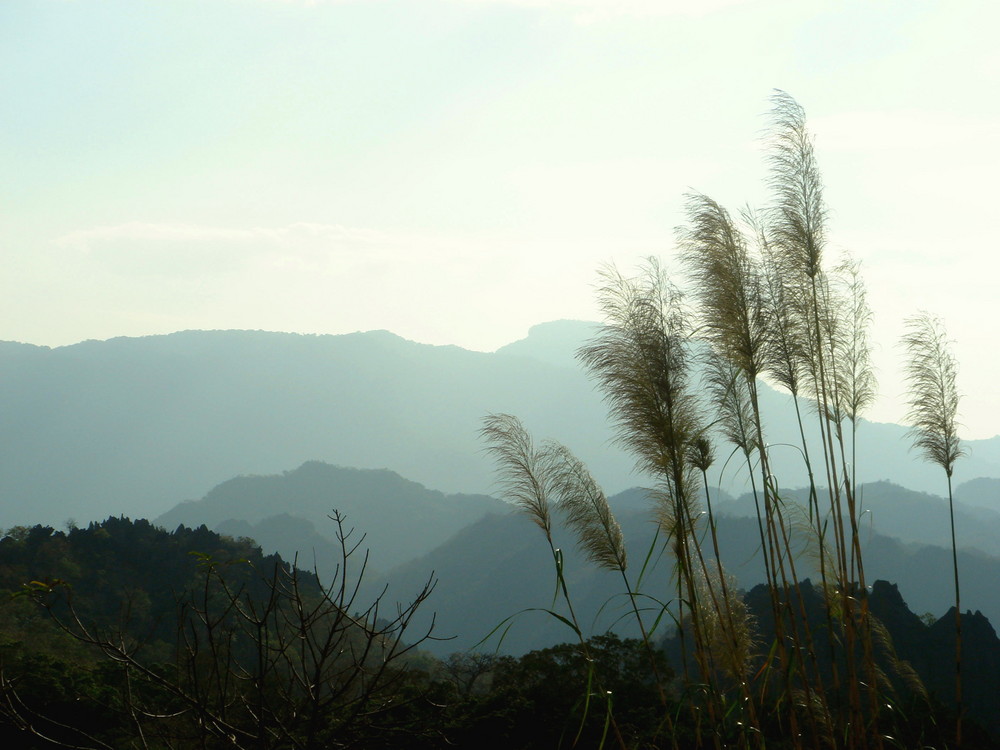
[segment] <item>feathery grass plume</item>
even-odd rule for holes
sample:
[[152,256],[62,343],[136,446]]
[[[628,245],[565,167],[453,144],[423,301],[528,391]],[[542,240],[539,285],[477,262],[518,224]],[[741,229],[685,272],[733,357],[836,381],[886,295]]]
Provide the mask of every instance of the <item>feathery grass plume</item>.
[[952,354],[942,320],[927,313],[922,313],[908,319],[902,343],[907,353],[906,379],[910,389],[908,419],[911,424],[910,435],[915,446],[927,460],[938,465],[945,471],[947,479],[955,596],[956,645],[956,745],[961,746],[963,705],[961,668],[962,652],[960,586],[955,529],[952,478],[955,462],[965,453],[958,435],[958,414],[959,396],[956,385],[957,364]]
[[[897,653],[889,630],[879,618],[872,616],[871,623],[874,641],[879,648],[892,672],[900,682],[902,687],[913,695],[921,699],[925,704],[929,704],[930,698],[923,681],[910,662],[899,657]],[[895,692],[895,685],[889,680],[890,691]]]
[[[874,399],[870,362],[866,349],[867,329],[863,319],[855,321],[855,304],[859,305],[858,314],[864,316],[865,308],[863,283],[858,277],[852,280],[845,277],[845,270],[839,265],[832,274],[823,273],[817,286],[819,295],[818,312],[821,334],[820,343],[828,371],[828,393],[827,420],[836,427],[838,439],[843,440],[842,428],[845,420],[856,421],[856,415]],[[862,295],[859,301],[852,297],[857,294]]]
[[[679,619],[683,619],[684,600],[691,601],[697,596],[692,576],[695,556],[691,548],[699,543],[693,527],[697,489],[695,469],[685,460],[689,444],[701,434],[697,401],[689,387],[688,325],[680,291],[668,280],[656,259],[648,259],[638,278],[625,278],[613,267],[605,268],[598,298],[606,322],[595,337],[577,353],[600,385],[617,429],[617,442],[634,455],[637,469],[656,478],[655,503],[676,558]],[[697,620],[693,621],[697,664],[704,680],[710,678]],[[709,703],[710,717],[716,709]]]
[[[819,303],[818,317],[822,334],[820,344],[830,364],[829,395],[827,410],[827,420],[834,428],[840,448],[845,493],[853,515],[855,497],[856,432],[860,414],[871,405],[876,395],[876,382],[871,363],[871,348],[868,331],[871,320],[871,311],[867,303],[865,286],[860,274],[860,264],[846,256],[836,267],[832,276],[823,275],[817,287]],[[849,458],[846,450],[843,429],[844,419],[850,420],[851,438],[851,452]]]
[[757,441],[750,395],[746,379],[743,374],[731,360],[720,355],[713,350],[709,350],[704,359],[704,381],[708,395],[716,411],[717,417],[716,425],[723,437],[740,450],[748,462],[757,449]]
[[497,480],[505,497],[524,512],[551,538],[552,523],[549,504],[551,455],[549,451],[536,449],[530,436],[516,417],[506,414],[494,414],[486,416],[480,434],[487,444],[487,451],[497,462]]
[[769,241],[765,224],[757,214],[748,210],[743,213],[744,221],[753,229],[761,261],[761,269],[763,300],[769,324],[766,336],[765,374],[787,390],[797,400],[802,376],[804,354],[803,343],[803,319],[794,312],[802,307],[800,300],[803,293],[801,285],[793,282],[795,274],[776,247]]
[[[794,314],[800,320],[803,372],[803,392],[811,398],[819,424],[829,503],[829,520],[827,529],[832,532],[837,574],[835,578],[842,583],[838,589],[845,596],[851,577],[851,556],[848,549],[854,543],[844,527],[844,494],[852,494],[853,486],[842,480],[841,468],[846,469],[843,428],[846,411],[843,369],[837,358],[844,349],[845,326],[843,316],[845,306],[832,287],[829,276],[821,270],[814,277],[806,278],[807,286],[794,297]],[[823,533],[817,495],[815,518],[818,533]],[[843,602],[843,607],[850,610],[851,602]],[[849,618],[848,629],[853,628],[853,619]],[[852,631],[848,636],[849,640],[854,638]],[[848,662],[848,670],[854,667]]]
[[774,241],[798,270],[811,279],[821,271],[822,253],[825,242],[825,223],[827,212],[823,198],[822,181],[815,157],[812,139],[806,127],[804,110],[788,93],[778,90],[772,96],[770,143],[768,158],[770,170],[769,184],[775,197],[771,208],[770,233]]
[[[832,434],[833,429],[840,429],[836,420],[836,400],[833,393],[832,374],[826,372],[830,355],[827,351],[830,318],[825,312],[829,300],[822,266],[827,211],[812,139],[806,127],[805,110],[786,92],[776,91],[772,97],[768,160],[770,170],[768,181],[773,197],[767,211],[766,235],[771,253],[770,266],[781,275],[790,309],[798,322],[799,350],[807,374],[806,383],[819,413],[827,485],[830,489],[839,565],[846,574],[846,549],[836,519],[841,518],[838,474]],[[829,421],[832,417],[838,427],[833,428]]]
[[[801,356],[808,372],[821,417],[828,416],[829,385],[824,365],[824,335],[820,321],[822,266],[827,211],[823,199],[823,189],[812,140],[806,126],[804,109],[788,94],[780,90],[773,93],[768,143],[769,183],[773,196],[766,212],[766,227],[758,230],[758,237],[764,239],[771,294],[779,294],[785,310],[790,311],[796,346],[781,354],[779,359],[787,359],[789,354]],[[832,460],[833,447],[829,436],[824,433],[824,448],[826,461]],[[828,486],[833,486],[835,474],[828,465]],[[783,365],[777,372],[789,372],[787,365]],[[821,418],[821,431],[826,428]]]
[[706,473],[715,461],[714,449],[709,439],[704,436],[700,436],[691,443],[688,448],[687,460],[693,466],[702,473]]
[[[821,272],[809,280],[808,290],[795,298],[799,306],[794,312],[802,321],[804,392],[811,397],[819,425],[829,504],[828,530],[832,532],[839,591],[845,597],[851,580],[851,556],[848,549],[856,540],[850,539],[844,524],[844,495],[848,494],[848,505],[852,505],[853,485],[842,479],[842,470],[846,471],[843,424],[846,414],[843,367],[837,360],[844,347],[843,302],[837,296],[827,273]],[[819,525],[821,516],[817,496],[816,519]],[[852,605],[846,600],[841,606],[849,610]],[[848,629],[853,628],[853,619],[848,617]],[[848,632],[848,640],[853,639],[853,632]],[[853,520],[853,514],[849,509],[848,513]],[[848,670],[854,667],[848,662]]]
[[623,571],[627,568],[627,558],[622,531],[610,508],[605,494],[581,461],[562,445],[551,444],[550,448],[552,459],[552,492],[558,507],[565,512],[567,524],[577,535],[578,545],[591,561],[603,569]]
[[686,210],[688,225],[677,230],[683,258],[700,308],[700,317],[705,335],[720,353],[733,361],[751,379],[755,378],[765,369],[767,333],[769,328],[768,311],[764,304],[762,280],[758,265],[750,255],[745,238],[726,210],[713,200],[701,194],[687,195]]
[[836,360],[842,369],[843,399],[847,418],[856,423],[860,416],[874,401],[877,394],[877,383],[871,361],[872,348],[869,332],[872,319],[872,312],[867,301],[867,292],[860,270],[860,262],[846,256],[835,269],[836,277],[842,289],[840,296],[845,302],[845,334],[842,338],[842,347]]
[[[807,129],[804,109],[788,94],[778,91],[772,97],[771,121],[768,142],[769,184],[773,197],[767,209],[765,236],[772,253],[772,268],[780,273],[784,290],[791,291],[785,297],[796,321],[806,377],[804,383],[815,397],[823,448],[822,457],[830,496],[831,528],[834,533],[838,579],[848,579],[849,559],[841,509],[843,489],[836,442],[842,441],[840,405],[835,393],[829,344],[832,318],[825,314],[830,301],[823,271],[823,254],[826,238],[826,207],[812,139]],[[847,721],[856,742],[863,742],[864,719],[852,662],[848,659],[848,685],[853,686],[849,701],[851,717]],[[849,617],[847,637],[849,652],[855,643],[854,619]],[[814,515],[818,532],[823,534],[817,498]],[[845,601],[842,606],[849,608],[851,604]]]
[[[684,260],[700,306],[703,329],[719,359],[727,360],[735,372],[727,387],[720,384],[722,418],[728,437],[738,444],[757,448],[763,491],[763,515],[757,503],[757,518],[777,631],[781,661],[787,665],[783,628],[779,608],[791,608],[790,597],[778,597],[779,587],[787,592],[795,580],[794,561],[781,551],[785,534],[779,508],[771,491],[769,463],[764,441],[756,379],[766,368],[770,325],[759,264],[750,256],[745,238],[725,210],[714,201],[702,195],[688,196],[687,209],[688,225],[678,230]],[[797,648],[800,642],[796,621],[790,616],[790,642]],[[749,451],[744,451],[754,488],[757,501],[752,462]],[[749,428],[753,439],[747,439],[745,427]],[[741,390],[747,394],[743,401]]]
[[808,316],[803,315],[805,292],[801,285],[794,283],[795,274],[779,251],[768,241],[766,225],[755,213],[744,212],[744,219],[754,229],[762,262],[765,303],[769,311],[770,328],[767,335],[767,375],[791,394],[799,433],[800,444],[809,479],[809,500],[810,516],[816,523],[816,530],[822,536],[823,530],[818,495],[809,444],[806,435],[799,399],[803,379],[812,368],[807,364]]
[[666,705],[666,697],[651,637],[647,630],[638,605],[636,594],[626,572],[628,565],[626,549],[621,529],[611,510],[605,494],[581,461],[562,445],[552,443],[547,446],[552,468],[552,492],[558,506],[565,514],[567,526],[576,533],[578,546],[593,563],[606,570],[619,571],[649,658],[655,681],[662,702]]
[[[557,584],[554,599],[561,594],[568,613],[568,618],[551,610],[545,610],[570,627],[578,638],[580,648],[588,665],[588,684],[599,684],[599,675],[594,674],[594,662],[586,639],[580,626],[564,575],[562,553],[555,546],[552,536],[552,518],[549,498],[554,496],[554,487],[562,459],[558,446],[547,444],[537,450],[530,436],[516,417],[506,414],[493,414],[486,416],[480,434],[487,444],[486,451],[496,459],[498,480],[505,497],[529,516],[544,532],[554,562]],[[620,748],[624,750],[627,746],[608,701],[608,721]],[[581,723],[581,729],[589,712],[591,694],[588,686]],[[608,698],[610,693],[599,689],[596,694]],[[665,702],[661,687],[661,699]],[[502,623],[493,630],[503,627]]]
[[624,278],[613,266],[602,271],[603,285],[598,292],[598,300],[606,322],[595,338],[578,351],[578,356],[600,384],[617,430],[617,442],[635,456],[637,470],[657,477],[664,482],[671,496],[687,496],[694,483],[685,455],[690,442],[700,434],[697,402],[689,387],[688,325],[680,291],[670,283],[655,259],[649,259],[638,278]]
[[846,256],[835,268],[834,283],[837,287],[834,309],[838,322],[839,334],[835,339],[838,349],[834,351],[834,389],[839,407],[838,412],[850,422],[850,460],[848,469],[848,459],[841,436],[841,457],[844,468],[845,493],[851,518],[852,534],[851,568],[856,569],[859,581],[864,584],[864,570],[857,530],[857,429],[860,416],[873,402],[876,396],[876,381],[871,362],[871,347],[869,335],[872,314],[867,302],[866,288],[860,273],[860,263]]
[[[854,325],[855,303],[860,304],[860,315],[864,315],[863,286],[860,280],[846,281],[840,276],[842,269],[838,267],[836,276],[821,274],[813,280],[815,312],[819,333],[817,344],[815,369],[820,375],[820,392],[825,398],[817,398],[817,404],[822,404],[824,421],[828,428],[831,474],[835,483],[834,496],[838,520],[841,516],[842,501],[846,501],[846,513],[850,523],[850,536],[838,530],[842,555],[841,565],[847,570],[846,580],[858,580],[861,585],[865,584],[858,527],[853,468],[856,455],[856,406],[863,407],[869,396],[863,392],[865,382],[871,374],[863,344],[859,345],[858,336],[866,336],[865,324]],[[844,427],[845,419],[851,422],[852,453],[848,455]],[[848,298],[849,294],[862,295],[860,302]],[[837,463],[834,457],[834,450],[840,466],[840,473],[832,469]],[[870,650],[870,639],[865,639],[863,645]]]
[[[849,596],[853,581],[865,582],[852,469],[856,452],[854,444],[856,420],[851,420],[852,450],[848,453],[843,422],[852,414],[852,402],[862,409],[869,397],[864,390],[867,362],[862,355],[852,362],[851,353],[862,354],[853,336],[864,333],[864,325],[854,328],[852,302],[844,292],[852,291],[849,284],[841,286],[820,267],[813,275],[799,274],[806,282],[801,292],[793,298],[798,305],[794,313],[801,321],[805,391],[813,398],[819,423],[828,488],[829,514],[825,517],[819,510],[818,494],[814,508],[816,531],[819,537],[824,594],[841,598],[836,604],[827,599],[828,628],[832,626],[833,610],[842,610],[845,648],[848,654],[854,654],[856,645],[861,647],[864,658],[860,664],[849,658],[845,665],[851,730],[859,732],[865,712],[861,702],[868,697],[867,713],[877,718],[878,682],[866,600],[856,601]],[[822,542],[827,530],[832,531],[834,574],[827,565],[827,546]],[[861,689],[863,683],[871,686],[866,697]],[[838,587],[829,586],[829,581],[838,581]],[[834,683],[839,682],[839,674],[834,673]],[[860,293],[862,286],[852,290]]]
[[701,515],[688,499],[691,495],[686,496],[683,502],[678,501],[674,492],[664,486],[648,489],[648,496],[652,502],[654,519],[660,529],[665,533],[669,547],[676,559],[682,579],[693,570],[693,557],[690,552],[691,545],[697,542],[697,527]]
[[[766,367],[768,333],[770,326],[759,265],[750,255],[745,238],[722,207],[708,197],[696,194],[687,197],[688,225],[678,230],[684,260],[699,304],[703,329],[718,357],[730,363],[735,375],[730,382],[715,389],[716,401],[722,408],[722,419],[727,436],[738,445],[757,448],[764,485],[765,518],[770,542],[777,543],[773,527],[774,520],[767,483],[769,474],[767,453],[764,447],[756,380]],[[765,545],[764,554],[774,555],[774,551]],[[745,436],[748,430],[753,436],[752,441]],[[741,398],[742,390],[746,393],[745,403]],[[715,375],[724,375],[717,368]]]
[[[840,519],[839,480],[829,418],[834,416],[831,376],[826,370],[828,330],[825,335],[821,318],[830,319],[822,311],[828,301],[822,265],[827,211],[824,203],[822,183],[811,137],[806,127],[804,109],[788,94],[779,90],[772,95],[771,121],[768,141],[769,183],[773,196],[766,213],[766,234],[770,268],[781,277],[782,296],[797,323],[798,347],[807,376],[806,382],[816,402],[823,445],[823,455],[834,519]],[[838,563],[846,569],[844,544],[838,539]]]
[[[750,380],[734,362],[714,351],[709,351],[704,370],[705,383],[718,415],[716,423],[725,438],[735,445],[743,455],[751,485],[762,560],[769,589],[774,618],[780,632],[783,622],[778,610],[789,605],[790,597],[778,597],[779,589],[788,590],[789,581],[786,575],[786,566],[794,571],[792,559],[782,552],[785,534],[779,508],[774,502],[777,498],[770,485],[767,471],[763,468],[767,452],[761,449],[761,431]],[[764,475],[763,509],[755,476],[754,455],[759,457]],[[780,638],[779,653],[784,657],[784,642]],[[791,641],[797,641],[798,635],[793,632]]]
[[911,425],[909,433],[915,446],[927,460],[941,467],[951,479],[955,463],[964,453],[958,434],[958,415],[959,396],[956,386],[957,365],[953,355],[941,320],[927,313],[923,313],[906,320],[906,332],[902,340],[908,359],[906,366],[906,378],[909,388],[909,407],[907,418]]
[[845,376],[845,365],[841,361],[841,355],[847,347],[846,303],[827,273],[821,272],[811,280],[810,293],[799,296],[796,301],[800,306],[794,313],[808,323],[802,326],[802,360],[805,377],[803,383],[805,392],[814,400],[814,406],[818,414],[835,429],[839,429],[847,415]]

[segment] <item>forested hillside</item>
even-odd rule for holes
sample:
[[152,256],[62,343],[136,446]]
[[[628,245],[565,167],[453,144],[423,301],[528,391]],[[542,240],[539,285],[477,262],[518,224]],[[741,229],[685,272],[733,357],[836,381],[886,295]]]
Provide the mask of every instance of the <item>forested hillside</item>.
[[[660,742],[697,742],[698,725],[685,710],[689,698],[672,690],[665,696],[657,686],[672,683],[683,667],[675,645],[651,660],[643,641],[603,634],[537,649],[516,658],[493,653],[439,650],[440,660],[421,650],[443,634],[428,630],[413,615],[435,604],[436,593],[425,586],[398,605],[391,597],[367,598],[339,590],[340,579],[320,581],[243,541],[220,536],[204,528],[165,531],[141,520],[113,518],[63,532],[40,526],[11,529],[0,541],[0,741],[7,747],[41,748],[56,745],[97,748],[232,746],[241,748],[412,747],[508,748],[555,747],[578,735],[583,746],[597,747],[608,728],[606,714],[585,706],[589,683],[595,679],[615,697],[615,729],[627,746],[654,747]],[[878,582],[871,605],[895,641],[898,658],[909,659],[932,692],[922,698],[912,682],[900,682],[890,698],[901,743],[937,737],[950,715],[940,699],[948,700],[949,620],[929,626],[908,610],[894,587]],[[980,658],[969,671],[972,714],[995,730],[989,714],[1000,644],[988,622],[979,614],[968,619],[967,636]],[[967,747],[994,748],[995,742],[971,719],[966,728]],[[758,590],[747,599],[761,621],[767,618],[766,594]],[[550,619],[565,641],[572,633],[540,610],[528,628]],[[303,666],[322,676],[322,683],[302,682]],[[567,582],[576,589],[580,576],[567,570]],[[662,723],[663,709],[675,715],[669,728]],[[519,570],[507,566],[505,576],[519,577]],[[754,629],[768,639],[766,622]],[[535,572],[544,579],[544,558]]]
[[[360,599],[344,581],[358,576],[364,560],[348,554],[338,577],[323,582],[244,541],[220,536],[203,527],[166,532],[142,520],[114,518],[63,533],[43,526],[14,528],[0,540],[0,737],[5,747],[175,747],[193,747],[221,741],[236,747],[326,747],[332,741],[383,747],[394,728],[406,732],[411,718],[398,707],[422,694],[406,681],[411,650],[428,635],[409,628],[411,617],[430,590],[430,584],[407,603]],[[427,734],[422,726],[413,736]]]

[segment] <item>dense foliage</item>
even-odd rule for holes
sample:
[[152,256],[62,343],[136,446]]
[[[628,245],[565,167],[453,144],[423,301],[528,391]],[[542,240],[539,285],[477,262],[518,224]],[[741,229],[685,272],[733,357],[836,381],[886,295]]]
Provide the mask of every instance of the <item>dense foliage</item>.
[[[597,746],[609,730],[606,709],[587,705],[596,674],[617,705],[614,730],[639,746],[663,730],[663,717],[641,642],[608,635],[591,638],[586,656],[578,644],[565,644],[515,657],[460,651],[442,662],[392,637],[404,633],[406,621],[381,618],[366,630],[366,615],[354,615],[336,651],[350,655],[320,676],[328,690],[321,695],[316,727],[305,726],[294,714],[309,713],[304,688],[288,678],[303,661],[287,660],[251,679],[259,645],[273,649],[285,638],[277,624],[264,641],[233,625],[243,608],[263,612],[275,598],[289,597],[289,583],[297,580],[298,593],[289,600],[325,615],[296,620],[285,613],[282,622],[319,649],[333,630],[330,619],[346,613],[322,607],[324,587],[313,575],[294,570],[274,556],[266,557],[249,541],[222,537],[204,528],[167,532],[141,520],[112,518],[84,529],[15,528],[0,540],[2,695],[0,738],[5,746],[47,747],[56,742],[81,747],[259,747],[512,747]],[[252,698],[270,714],[270,726],[255,734]],[[338,690],[347,672],[356,678],[351,688]],[[227,727],[210,726],[224,717]],[[661,655],[661,672],[670,673]]]
[[0,645],[3,661],[3,714],[6,733],[93,747],[187,747],[205,742],[240,747],[325,747],[340,743],[358,744],[387,727],[406,726],[410,720],[397,714],[408,699],[409,619],[429,591],[429,586],[407,605],[383,607],[381,601],[361,603],[355,586],[363,572],[363,560],[354,572],[350,531],[344,530],[337,517],[343,564],[338,577],[329,585],[273,556],[266,557],[249,541],[221,537],[203,527],[168,533],[145,522],[118,518],[65,533],[45,527],[12,530],[0,543],[0,582],[6,598],[0,614]]

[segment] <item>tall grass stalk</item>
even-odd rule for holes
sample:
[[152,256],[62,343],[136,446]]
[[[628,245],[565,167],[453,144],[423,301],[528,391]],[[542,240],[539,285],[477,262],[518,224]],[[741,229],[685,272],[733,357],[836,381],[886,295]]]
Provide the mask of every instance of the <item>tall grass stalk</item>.
[[[516,417],[506,414],[493,414],[486,417],[480,433],[496,463],[498,483],[504,497],[528,516],[543,532],[551,554],[556,577],[556,588],[553,600],[553,607],[561,594],[569,619],[553,612],[559,619],[568,624],[576,636],[591,671],[588,682],[594,680],[593,668],[594,660],[591,656],[587,639],[577,617],[564,575],[563,556],[553,540],[552,497],[558,491],[556,475],[563,456],[559,447],[549,444],[536,448],[530,435]],[[611,709],[609,695],[606,691],[597,690],[605,700],[608,720],[620,747],[624,750],[627,746]],[[589,710],[591,693],[588,688],[580,730],[581,732]],[[620,551],[624,562],[623,542]]]
[[[771,380],[787,390],[792,400],[800,441],[800,447],[808,478],[808,516],[816,539],[817,559],[821,590],[827,592],[831,591],[828,570],[829,551],[825,540],[829,516],[821,511],[811,452],[800,405],[800,392],[808,369],[807,360],[809,323],[807,316],[802,315],[804,290],[801,283],[801,270],[795,266],[795,254],[782,254],[779,247],[769,240],[767,222],[755,212],[748,210],[744,212],[744,219],[754,232],[761,259],[765,288],[765,303],[769,308],[771,324],[768,333],[767,374]],[[828,639],[829,656],[832,672],[832,683],[835,691],[839,690],[840,682],[833,639]],[[829,606],[824,609],[827,631],[833,633],[833,622]]]
[[565,512],[567,526],[576,533],[578,545],[592,562],[602,569],[618,572],[621,577],[646,649],[661,703],[666,706],[666,698],[650,635],[645,626],[637,601],[636,592],[627,573],[628,562],[624,539],[621,529],[610,508],[605,494],[581,461],[563,446],[553,444],[552,448],[553,456],[552,486],[559,507]]
[[[866,600],[856,601],[853,596],[853,569],[862,570],[853,484],[850,480],[843,430],[845,392],[840,358],[843,353],[843,309],[831,292],[831,284],[823,265],[827,211],[813,144],[802,107],[783,91],[772,96],[772,120],[769,155],[773,200],[768,212],[766,233],[781,258],[780,266],[799,290],[794,296],[803,339],[803,369],[816,403],[829,498],[829,526],[833,533],[836,562],[837,587],[835,593],[849,655],[853,653],[859,638],[864,649],[864,681],[860,677],[852,658],[846,659],[846,682],[850,706],[850,737],[853,745],[863,746],[870,738],[859,685],[867,683],[870,721],[876,722],[879,708],[876,673]],[[845,500],[851,531],[844,526]]]
[[[701,326],[699,333],[708,340],[717,357],[727,361],[747,395],[745,415],[737,416],[724,409],[722,419],[731,422],[748,417],[753,434],[764,502],[764,555],[770,558],[770,590],[775,622],[778,654],[785,674],[785,689],[790,695],[793,685],[793,671],[805,672],[804,661],[790,658],[786,645],[786,625],[789,644],[795,653],[808,653],[808,662],[815,671],[816,660],[808,627],[793,556],[787,553],[790,543],[779,496],[775,492],[763,428],[757,380],[767,369],[772,327],[771,309],[767,303],[766,284],[760,259],[752,254],[744,233],[724,208],[706,196],[692,194],[687,201],[688,224],[679,230],[682,254],[699,307]],[[808,704],[813,703],[814,679],[803,673],[799,682]],[[794,608],[797,602],[801,617],[797,617]],[[737,446],[746,441],[738,437]],[[791,715],[794,726],[795,711]]]
[[957,364],[951,351],[942,321],[926,312],[908,319],[902,343],[907,355],[906,376],[909,389],[909,407],[907,418],[911,425],[910,434],[914,445],[926,460],[939,466],[944,470],[947,480],[955,601],[956,650],[955,655],[955,688],[957,709],[956,732],[956,745],[960,747],[962,739],[962,634],[960,586],[955,529],[952,479],[955,463],[965,453],[958,435],[958,409],[960,398],[956,387]]
[[[679,622],[683,624],[685,608],[690,619],[695,659],[703,684],[711,684],[710,658],[700,626],[696,574],[698,536],[696,530],[698,485],[694,472],[687,459],[688,448],[703,431],[700,421],[701,405],[690,386],[689,319],[680,290],[669,281],[656,259],[649,259],[637,278],[625,278],[613,268],[605,268],[598,298],[606,323],[598,334],[577,353],[600,385],[616,427],[617,441],[636,458],[636,469],[656,479],[652,495],[657,499],[657,515],[675,559]],[[682,639],[686,629],[679,627]]]
[[[714,450],[708,437],[702,436],[695,439],[689,448],[688,461],[701,474],[715,563],[715,569],[711,572],[702,559],[705,578],[705,588],[715,606],[715,626],[706,628],[708,637],[714,648],[723,643],[720,649],[725,655],[723,666],[739,690],[744,712],[749,720],[749,727],[759,728],[759,713],[747,674],[751,663],[753,644],[752,626],[746,604],[733,594],[734,583],[724,570],[708,478],[708,471],[715,461]],[[712,572],[716,575],[722,598],[721,607],[715,594]]]

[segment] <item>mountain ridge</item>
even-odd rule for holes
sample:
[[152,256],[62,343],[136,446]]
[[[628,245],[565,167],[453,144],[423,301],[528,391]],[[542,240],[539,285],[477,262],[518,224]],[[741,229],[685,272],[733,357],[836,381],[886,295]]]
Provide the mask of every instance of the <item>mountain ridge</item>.
[[[573,356],[594,326],[581,321],[558,321],[533,327],[527,337],[490,353],[413,342],[386,331],[334,335],[290,334],[256,331],[188,331],[149,337],[90,341],[53,349],[19,344],[0,345],[0,526],[76,518],[79,522],[119,514],[157,517],[181,500],[197,497],[224,480],[243,474],[272,474],[312,459],[361,468],[389,467],[425,485],[449,492],[487,493],[494,483],[492,466],[477,435],[485,414],[502,412],[518,415],[536,438],[563,440],[611,495],[647,481],[633,471],[633,460],[617,447],[601,394]],[[860,423],[859,481],[888,478],[916,489],[932,489],[943,483],[937,470],[911,455],[903,426]],[[765,386],[761,388],[774,455],[774,472],[787,487],[805,484],[798,454],[778,446],[797,441],[797,429],[788,418],[789,397]],[[955,478],[1000,477],[1000,440],[968,442],[971,455],[957,464]],[[742,474],[729,472],[722,488],[736,496],[746,489]]]
[[[481,495],[443,493],[407,479],[389,470],[358,469],[308,461],[298,468],[273,475],[236,477],[214,487],[201,500],[182,502],[153,521],[169,530],[178,526],[196,527],[202,525],[226,533],[252,537],[262,546],[291,560],[297,552],[305,559],[312,553],[320,565],[329,549],[316,550],[319,540],[326,540],[327,547],[336,547],[338,528],[330,516],[336,512],[342,518],[345,531],[354,530],[351,540],[373,550],[370,562],[374,568],[391,568],[421,554],[424,549],[440,544],[462,528],[489,513],[506,512],[511,507],[499,500]],[[311,539],[309,548],[300,545],[305,538]]]

